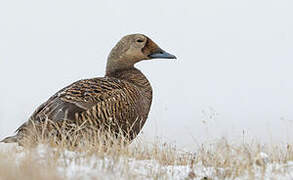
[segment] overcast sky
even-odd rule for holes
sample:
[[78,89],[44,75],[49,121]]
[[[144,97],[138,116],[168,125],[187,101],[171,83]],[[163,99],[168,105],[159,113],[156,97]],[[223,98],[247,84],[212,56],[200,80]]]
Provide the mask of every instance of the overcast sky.
[[284,141],[292,139],[293,115],[293,0],[237,0],[173,1],[169,0],[127,1],[118,1],[110,0],[100,1],[52,0],[48,1],[32,0],[0,1],[0,78],[1,82],[0,97],[0,138],[9,135],[28,118],[35,108],[61,88],[79,79],[103,76],[108,52],[122,36],[132,33],[143,33],[150,37],[164,49],[178,57],[178,61],[168,60],[157,60],[139,63],[137,67],[143,71],[153,85],[154,99],[149,117],[144,129],[144,136],[149,137],[158,136],[181,145],[188,146],[211,139],[219,138],[223,136],[234,139],[241,139],[244,131],[245,136],[256,138],[262,141]]

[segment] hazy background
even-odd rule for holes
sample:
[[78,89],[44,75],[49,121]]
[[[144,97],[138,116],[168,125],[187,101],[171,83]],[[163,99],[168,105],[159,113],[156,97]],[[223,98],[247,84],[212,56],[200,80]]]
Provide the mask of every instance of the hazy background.
[[236,0],[174,1],[168,0],[128,1],[66,0],[34,1],[10,0],[0,2],[0,138],[12,134],[17,127],[26,120],[36,107],[46,100],[58,90],[76,80],[104,75],[106,59],[110,50],[122,36],[132,33],[143,33],[149,36],[164,49],[178,57],[178,61],[158,60],[141,63],[137,65],[151,81],[154,91],[154,100],[149,118],[144,128],[144,136],[149,137],[159,136],[183,146],[192,146],[199,142],[224,136],[235,139],[242,139],[243,133],[248,137],[256,138],[264,142],[271,141],[286,141],[292,139],[293,117],[293,0]]

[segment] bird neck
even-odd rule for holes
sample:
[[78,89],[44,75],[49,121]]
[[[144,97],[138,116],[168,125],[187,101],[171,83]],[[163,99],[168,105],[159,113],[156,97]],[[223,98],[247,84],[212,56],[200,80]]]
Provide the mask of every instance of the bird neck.
[[134,67],[133,63],[127,63],[127,61],[124,61],[122,64],[121,61],[116,61],[112,59],[110,59],[107,61],[106,72],[106,76],[110,76],[114,74],[116,74],[116,72],[120,72],[125,70],[134,68]]
[[[118,70],[110,73],[109,72],[107,73],[106,74],[107,77],[112,77],[129,82],[134,85],[141,89],[150,105],[152,101],[152,88],[150,83],[144,74],[139,70],[133,66],[127,69]],[[150,108],[149,106],[148,108]]]

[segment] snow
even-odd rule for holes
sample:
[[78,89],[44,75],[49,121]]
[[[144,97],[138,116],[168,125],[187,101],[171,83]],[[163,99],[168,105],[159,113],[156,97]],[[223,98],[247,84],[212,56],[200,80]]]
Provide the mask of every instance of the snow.
[[[128,158],[123,156],[111,157],[106,156],[100,157],[94,154],[93,155],[89,155],[83,152],[75,152],[67,150],[63,150],[57,160],[57,170],[61,177],[68,179],[91,179],[99,177],[103,177],[103,179],[139,179],[143,180],[154,179],[170,179],[174,180],[189,179],[194,179],[199,180],[205,177],[215,180],[220,179],[229,179],[224,176],[223,178],[225,169],[212,167],[206,167],[200,163],[193,165],[194,167],[178,165],[163,165],[155,160],[139,160],[132,158]],[[293,178],[293,160],[283,164],[275,163],[270,163],[270,158],[266,153],[260,152],[256,158],[256,162],[258,160],[265,164],[265,169],[256,163],[253,167],[255,174],[254,179],[263,179],[267,180],[272,179],[283,179],[288,180]],[[57,150],[46,145],[39,145],[33,150],[39,163],[46,163],[48,159],[53,157]],[[0,143],[0,152],[15,152],[15,161],[18,162],[25,157],[26,153],[24,149],[14,144],[4,144]],[[247,179],[251,179],[251,176],[247,170],[247,173],[240,177],[234,178],[238,180]]]

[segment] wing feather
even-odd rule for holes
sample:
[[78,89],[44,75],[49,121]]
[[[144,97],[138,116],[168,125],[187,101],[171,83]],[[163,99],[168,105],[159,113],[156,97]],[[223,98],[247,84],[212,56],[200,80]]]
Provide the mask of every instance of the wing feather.
[[[64,120],[77,121],[83,121],[86,119],[91,119],[96,124],[109,124],[109,121],[115,120],[120,125],[124,128],[135,122],[137,118],[143,118],[143,114],[139,114],[140,110],[139,109],[142,96],[138,88],[125,81],[114,78],[105,77],[103,78],[98,78],[82,80],[76,82],[66,87],[58,92],[36,110],[29,119],[32,121],[39,122],[48,119],[55,122]],[[26,123],[17,130],[20,131],[29,123]]]

